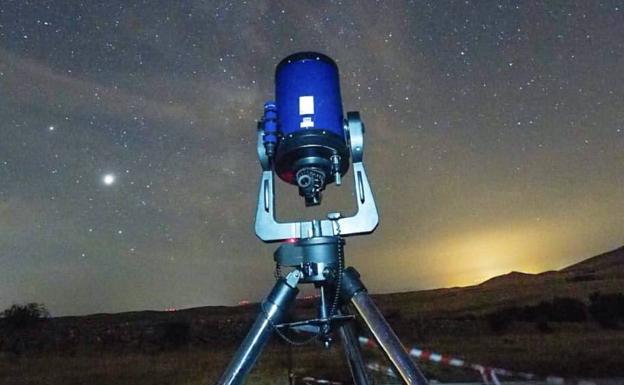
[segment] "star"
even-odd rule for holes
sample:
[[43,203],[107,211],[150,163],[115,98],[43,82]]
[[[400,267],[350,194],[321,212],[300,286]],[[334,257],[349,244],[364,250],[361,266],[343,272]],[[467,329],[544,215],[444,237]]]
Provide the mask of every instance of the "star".
[[107,186],[113,185],[115,183],[116,179],[114,174],[105,174],[102,179],[103,183]]

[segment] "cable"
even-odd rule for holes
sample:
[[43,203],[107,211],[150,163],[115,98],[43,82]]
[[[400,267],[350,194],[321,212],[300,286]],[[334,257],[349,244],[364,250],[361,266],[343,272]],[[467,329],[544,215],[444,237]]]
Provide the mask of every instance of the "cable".
[[264,302],[261,305],[261,311],[272,327],[276,334],[286,342],[292,345],[296,346],[300,346],[305,345],[311,342],[319,336],[320,332],[315,334],[308,338],[303,340],[298,341],[293,339],[289,337],[280,330],[273,322],[268,316],[268,314],[264,308]]
[[[289,337],[276,326],[268,316],[267,312],[264,308],[264,302],[261,305],[261,311],[265,317],[269,322],[273,329],[280,338],[289,344],[296,346],[302,346],[307,344],[311,342],[315,339],[320,335],[320,331],[317,333],[306,339],[298,341],[293,339]],[[276,262],[274,274],[276,281],[283,277],[281,268],[281,264]]]
[[344,269],[344,240],[340,237],[338,244],[338,269],[334,296],[331,308],[330,307],[329,317],[333,316],[338,307],[340,299],[340,294],[342,282],[342,276]]

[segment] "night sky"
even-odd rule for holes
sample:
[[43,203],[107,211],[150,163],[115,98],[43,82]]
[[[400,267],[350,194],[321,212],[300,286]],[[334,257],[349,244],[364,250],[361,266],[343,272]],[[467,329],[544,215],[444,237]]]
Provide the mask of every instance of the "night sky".
[[[344,111],[359,110],[367,126],[365,162],[381,214],[380,226],[372,235],[347,238],[347,262],[358,267],[370,290],[377,293],[472,284],[512,270],[535,272],[559,268],[624,244],[624,3],[603,1],[553,2],[385,2],[225,2],[157,1],[128,5],[126,1],[60,2],[7,2],[0,4],[0,309],[16,302],[42,302],[56,315],[229,304],[262,298],[273,283],[273,244],[265,244],[255,237],[253,225],[260,168],[256,153],[256,124],[264,101],[273,98],[273,72],[280,59],[298,50],[320,51],[334,58],[340,67]],[[280,185],[278,204],[282,218],[312,217],[338,209],[344,212],[354,209],[349,185],[328,188],[322,209],[308,212],[293,186]]]

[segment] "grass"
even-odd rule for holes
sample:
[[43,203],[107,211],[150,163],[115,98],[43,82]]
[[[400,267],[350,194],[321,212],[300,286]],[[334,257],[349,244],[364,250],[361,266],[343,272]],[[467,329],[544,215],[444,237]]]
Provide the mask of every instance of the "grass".
[[[97,353],[87,351],[70,355],[47,354],[27,354],[20,356],[5,354],[0,357],[0,384],[15,385],[85,385],[102,385],[106,384],[125,385],[135,384],[148,385],[190,385],[215,383],[235,351],[229,349],[218,351],[190,348],[154,354],[105,352]],[[329,374],[332,378],[349,376],[341,359],[335,360],[340,352],[338,348],[326,351],[309,348],[295,349],[294,356],[289,357],[288,348],[281,346],[269,346],[261,357],[248,379],[248,384],[271,385],[288,384],[288,366],[297,366],[295,373],[300,377],[311,375],[325,377]]]
[[[7,354],[0,356],[0,384],[21,385],[79,385],[129,384],[154,385],[190,385],[215,383],[234,352],[234,347],[226,349],[188,348],[154,354],[135,353],[79,351],[70,354],[39,354],[31,353],[18,356]],[[550,334],[522,333],[499,335],[467,336],[463,338],[448,336],[434,336],[428,341],[417,346],[441,353],[455,354],[472,362],[502,367],[513,370],[532,371],[542,375],[552,374],[576,377],[592,377],[623,376],[621,348],[624,344],[624,331],[576,330],[557,330]],[[290,347],[273,341],[266,349],[248,379],[247,383],[261,385],[288,385],[289,367],[298,377],[311,376],[338,381],[348,381],[350,377],[340,346],[336,344],[328,350],[316,345],[301,347]],[[455,369],[442,368],[434,364],[420,363],[428,377],[443,381],[456,380],[478,380],[478,376],[473,373]],[[380,353],[365,351],[365,358],[387,364]],[[406,346],[416,342],[406,338]],[[380,383],[384,378],[377,378]]]
[[0,384],[22,385],[64,384],[69,385],[87,384],[91,385],[116,384],[122,385],[137,384],[173,384],[186,385],[206,383],[212,373],[216,373],[218,365],[222,367],[225,355],[202,351],[187,350],[183,351],[169,352],[156,355],[149,355],[132,353],[120,354],[109,352],[99,354],[87,353],[72,355],[53,355],[49,354],[41,355],[31,354],[18,357],[4,357],[0,362]]

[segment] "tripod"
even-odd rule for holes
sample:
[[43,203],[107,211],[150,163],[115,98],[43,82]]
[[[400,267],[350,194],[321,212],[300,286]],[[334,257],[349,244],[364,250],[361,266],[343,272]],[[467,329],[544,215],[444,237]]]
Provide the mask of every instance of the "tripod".
[[[362,319],[405,384],[427,385],[427,381],[410,357],[385,319],[370,297],[356,270],[352,267],[344,268],[344,236],[372,232],[378,224],[378,213],[362,161],[364,145],[363,141],[364,127],[357,112],[348,112],[344,131],[348,133],[350,154],[352,159],[357,212],[354,216],[344,217],[339,213],[329,213],[326,219],[289,223],[278,222],[275,218],[275,195],[273,173],[270,160],[263,142],[264,132],[260,126],[258,132],[258,153],[263,170],[260,185],[256,215],[256,234],[264,241],[287,241],[281,244],[274,254],[274,259],[278,266],[291,269],[285,277],[279,277],[270,293],[262,303],[260,313],[235,355],[217,383],[219,385],[237,385],[242,383],[261,353],[263,348],[274,331],[280,334],[286,329],[312,332],[328,346],[332,341],[332,334],[337,328],[355,385],[371,385],[352,323],[355,316],[352,310]],[[314,284],[319,291],[318,313],[316,318],[290,323],[282,323],[288,310],[295,300],[299,284]]]

